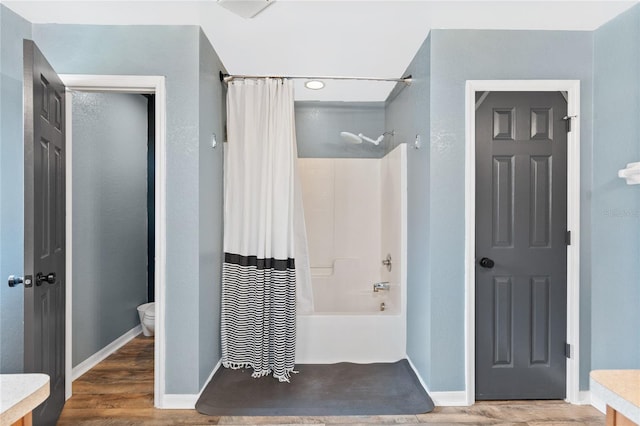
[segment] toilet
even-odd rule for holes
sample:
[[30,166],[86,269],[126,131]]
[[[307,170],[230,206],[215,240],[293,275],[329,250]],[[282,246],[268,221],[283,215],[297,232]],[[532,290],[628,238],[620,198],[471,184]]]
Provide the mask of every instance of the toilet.
[[143,304],[137,307],[144,336],[154,336],[155,326],[155,302]]

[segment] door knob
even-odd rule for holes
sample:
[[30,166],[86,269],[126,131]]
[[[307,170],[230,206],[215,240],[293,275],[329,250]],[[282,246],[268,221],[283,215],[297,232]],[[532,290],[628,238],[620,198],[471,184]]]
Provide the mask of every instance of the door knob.
[[490,269],[494,267],[495,263],[492,259],[485,257],[484,257],[480,259],[479,264],[481,267],[485,268]]
[[24,284],[25,288],[33,287],[32,286],[32,277],[31,275],[27,275],[23,277],[16,276],[12,275],[11,274],[8,278],[8,283],[9,287],[14,287],[20,284]]
[[56,276],[55,272],[52,272],[48,274],[37,273],[36,278],[36,286],[39,286],[46,282],[50,284],[54,284],[56,281]]

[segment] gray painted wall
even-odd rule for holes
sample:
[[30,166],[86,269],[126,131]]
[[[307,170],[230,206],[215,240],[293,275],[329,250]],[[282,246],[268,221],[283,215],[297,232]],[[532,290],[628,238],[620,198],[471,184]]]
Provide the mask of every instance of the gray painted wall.
[[[221,356],[220,333],[221,277],[222,276],[223,242],[223,146],[226,117],[225,91],[218,77],[218,72],[224,68],[204,33],[200,30],[199,39],[200,56],[199,71],[199,183],[199,281],[199,355],[200,359],[199,372],[199,386],[202,387]],[[211,143],[213,134],[215,134],[218,144],[214,150]]]
[[72,125],[73,143],[72,147],[73,223],[73,316],[72,363],[76,366],[140,323],[136,307],[147,301],[147,99],[140,95],[127,94],[74,92],[72,106]]
[[359,144],[349,144],[344,142],[340,136],[340,132],[345,131],[357,134],[362,133],[370,138],[375,139],[385,131],[385,106],[383,102],[378,103],[358,102],[295,102],[295,119],[298,157],[303,158],[311,157],[318,158],[382,158],[387,151],[387,145],[391,143],[393,138],[388,135],[379,146],[366,142]]
[[0,373],[5,374],[22,372],[24,347],[23,338],[23,287],[9,288],[6,283],[6,279],[10,274],[23,275],[24,228],[23,189],[24,174],[23,139],[23,54],[22,39],[31,37],[31,24],[0,3]]
[[[590,327],[590,239],[589,197],[591,189],[592,109],[592,44],[593,36],[590,32],[531,31],[433,30],[431,35],[431,128],[429,249],[430,269],[427,279],[431,291],[429,302],[431,319],[431,360],[428,385],[432,391],[458,391],[464,389],[464,192],[465,124],[465,80],[500,79],[581,79],[581,146],[582,166],[581,187],[582,205],[581,224],[582,238],[581,292],[582,336],[588,335]],[[582,359],[581,371],[582,383],[584,389],[589,369],[588,356]]]
[[[408,237],[407,280],[407,353],[424,380],[430,383],[431,354],[431,323],[432,319],[429,305],[431,288],[427,277],[430,269],[429,246],[429,202],[430,122],[430,83],[431,39],[428,37],[403,75],[411,74],[413,78],[412,84],[404,88],[388,101],[385,112],[387,129],[395,129],[395,143],[408,143],[407,160],[407,233]],[[413,149],[414,141],[418,133],[421,137],[423,148]]]
[[592,217],[592,262],[586,265],[592,269],[592,280],[591,363],[593,369],[636,369],[640,367],[640,187],[626,185],[625,181],[617,177],[617,171],[628,163],[640,161],[640,6],[636,6],[596,31],[594,45],[594,119]]

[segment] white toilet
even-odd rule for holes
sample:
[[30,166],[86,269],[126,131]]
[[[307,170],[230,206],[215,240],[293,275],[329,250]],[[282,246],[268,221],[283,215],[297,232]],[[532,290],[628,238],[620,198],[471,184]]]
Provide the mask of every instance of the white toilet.
[[137,307],[144,336],[153,336],[155,329],[155,302],[143,304]]

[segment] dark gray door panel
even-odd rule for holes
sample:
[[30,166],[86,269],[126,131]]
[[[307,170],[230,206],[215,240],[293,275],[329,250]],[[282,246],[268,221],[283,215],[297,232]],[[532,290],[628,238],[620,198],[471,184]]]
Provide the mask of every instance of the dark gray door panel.
[[52,425],[56,423],[65,401],[65,140],[64,131],[65,87],[55,72],[33,42],[25,39],[24,46],[25,200],[25,274],[33,276],[33,285],[25,288],[24,306],[25,334],[25,371],[43,373],[50,375],[50,397],[33,412],[33,424]]
[[567,102],[559,92],[491,92],[477,109],[476,116],[476,399],[561,399],[565,397],[566,361],[564,353],[566,334],[566,190],[567,138],[564,118],[567,113]]

